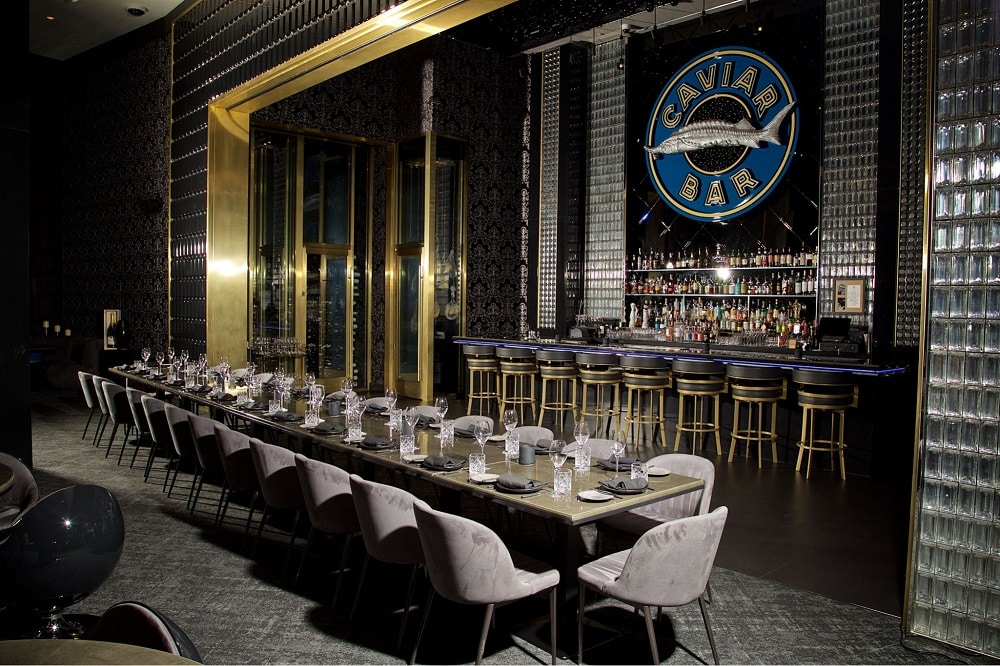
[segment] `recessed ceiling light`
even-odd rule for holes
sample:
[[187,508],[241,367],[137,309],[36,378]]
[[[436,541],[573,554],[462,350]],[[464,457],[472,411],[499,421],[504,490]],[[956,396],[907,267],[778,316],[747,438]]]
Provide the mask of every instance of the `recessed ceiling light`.
[[148,12],[148,8],[143,6],[135,5],[128,5],[125,10],[128,14],[134,17],[140,17],[144,15]]
[[53,21],[55,20],[55,17],[51,15],[46,15],[45,18],[46,20]]

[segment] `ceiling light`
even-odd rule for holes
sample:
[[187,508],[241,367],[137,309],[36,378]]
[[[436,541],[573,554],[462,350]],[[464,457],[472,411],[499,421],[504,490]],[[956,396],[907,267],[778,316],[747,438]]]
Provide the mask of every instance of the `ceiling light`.
[[148,12],[148,8],[143,6],[135,5],[128,5],[125,10],[128,14],[134,17],[139,17],[144,16]]

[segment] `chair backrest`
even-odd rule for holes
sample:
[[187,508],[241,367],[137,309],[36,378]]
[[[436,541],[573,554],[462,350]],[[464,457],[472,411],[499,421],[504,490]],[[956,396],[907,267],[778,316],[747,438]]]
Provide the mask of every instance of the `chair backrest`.
[[196,455],[200,466],[207,471],[223,472],[223,465],[216,435],[216,426],[218,422],[211,418],[190,413],[188,417],[193,438]]
[[87,372],[80,370],[82,371],[78,371],[78,376],[84,398],[89,409],[94,409],[99,406],[94,391],[93,379],[94,375],[91,373]]
[[164,614],[138,602],[120,602],[110,607],[104,612],[96,625],[85,637],[90,640],[120,643],[153,649],[183,657],[193,661],[201,662],[201,656],[191,640],[179,627]]
[[366,405],[379,407],[383,409],[388,409],[388,400],[384,397],[373,397],[365,400],[364,402]]
[[250,437],[244,433],[237,430],[230,429],[220,422],[215,422],[216,438],[226,479],[231,489],[242,491],[260,491],[256,469],[250,449]]
[[349,480],[360,529],[368,554],[379,561],[397,564],[416,564],[424,562],[423,553],[412,508],[414,502],[419,501],[410,493],[399,488],[366,480],[352,473]]
[[172,440],[165,410],[165,402],[150,394],[142,394],[141,399],[141,404],[151,438],[154,444],[161,447],[172,447]]
[[350,474],[337,466],[308,458],[300,454],[295,454],[294,459],[300,482],[307,512],[314,528],[330,534],[353,534],[359,532],[360,528],[353,500],[350,482]]
[[21,513],[8,530],[0,546],[0,567],[5,581],[0,588],[0,605],[49,613],[54,609],[60,610],[83,599],[99,587],[113,571],[121,555],[125,534],[124,521],[118,501],[107,489],[93,485],[78,485],[64,488],[47,495]]
[[97,375],[93,375],[92,378],[94,389],[94,395],[98,401],[98,405],[103,415],[108,415],[108,408],[104,390],[103,389],[104,383],[110,381]]
[[133,422],[137,429],[139,434],[144,434],[149,432],[149,426],[142,407],[141,398],[145,393],[133,387],[126,387],[126,393]]
[[39,492],[37,484],[30,469],[15,457],[5,453],[0,453],[0,463],[12,469],[14,476],[13,485],[5,492],[0,495],[0,532],[6,529],[17,519],[18,515],[38,501],[39,497]]
[[467,518],[435,510],[418,499],[412,506],[424,554],[427,573],[436,592],[452,601],[472,604],[497,603],[529,596],[537,591],[518,579],[510,553],[498,535],[486,526]]
[[475,415],[466,415],[454,419],[454,428],[465,430],[472,430],[476,424],[481,420],[487,421],[490,425],[491,434],[495,426],[495,423],[493,418],[487,416]]
[[708,513],[710,508],[715,478],[715,467],[712,461],[697,455],[678,453],[671,453],[654,457],[648,461],[648,465],[664,468],[675,474],[702,479],[705,485],[702,490],[674,497],[635,509],[632,511],[661,521]]
[[520,426],[513,429],[513,432],[519,434],[519,443],[524,443],[533,444],[542,439],[547,439],[551,441],[554,437],[553,431],[547,428],[539,426]]
[[728,508],[723,506],[708,514],[698,515],[666,522],[651,529],[642,535],[630,551],[618,580],[606,587],[602,592],[632,604],[659,606],[680,606],[695,600],[705,592],[728,515]]
[[436,410],[434,406],[426,405],[418,405],[413,407],[421,416],[430,418],[436,421],[437,419],[437,414]]
[[[602,459],[606,460],[613,457],[611,450],[612,440],[600,438],[590,438],[586,445],[591,447],[591,456],[593,460]],[[573,442],[567,444],[568,449],[572,449],[576,448],[576,444],[574,440]]]
[[129,398],[125,388],[111,381],[105,381],[103,385],[103,389],[108,410],[109,416],[114,423],[124,425],[134,425]]
[[189,411],[166,402],[164,408],[171,437],[175,452],[181,458],[193,459],[197,458],[189,417]]
[[293,452],[282,447],[266,443],[256,438],[251,438],[249,443],[262,495],[266,503],[273,508],[301,510],[306,508],[296,467]]

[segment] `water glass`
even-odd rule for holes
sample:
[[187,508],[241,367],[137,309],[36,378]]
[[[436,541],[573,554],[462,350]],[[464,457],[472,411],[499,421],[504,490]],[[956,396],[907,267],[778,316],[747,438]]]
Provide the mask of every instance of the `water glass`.
[[360,440],[362,437],[362,419],[360,414],[347,414],[348,439]]
[[590,446],[581,446],[577,448],[574,466],[576,470],[590,470],[591,464],[592,450]]
[[416,449],[415,436],[411,434],[409,435],[400,435],[400,454],[404,456],[409,455],[414,453]]
[[564,497],[570,494],[572,489],[572,471],[559,469],[554,471],[553,480],[553,491],[552,496],[557,498]]
[[320,420],[318,412],[317,407],[308,407],[305,412],[305,417],[304,422],[306,427],[314,427],[320,424]]
[[469,474],[471,478],[486,472],[486,457],[484,453],[471,453],[468,460],[469,466]]
[[646,463],[640,462],[631,463],[631,479],[640,479],[648,481],[648,467]]
[[441,422],[441,426],[439,436],[442,446],[452,446],[454,443],[454,420],[445,420]]
[[186,370],[184,381],[186,388],[193,388],[196,382],[197,372],[194,368]]
[[269,407],[268,411],[273,414],[281,411],[281,403],[280,399],[276,399],[272,398],[269,402]]
[[505,436],[504,454],[507,459],[513,461],[517,461],[519,457],[520,441],[519,433],[509,432]]
[[387,424],[390,430],[398,431],[401,429],[402,417],[402,409],[390,408],[388,411],[388,422]]

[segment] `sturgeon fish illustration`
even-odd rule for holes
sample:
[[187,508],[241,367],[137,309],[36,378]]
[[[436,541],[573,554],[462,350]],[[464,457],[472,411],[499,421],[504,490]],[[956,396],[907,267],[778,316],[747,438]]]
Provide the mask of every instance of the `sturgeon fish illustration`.
[[758,129],[746,117],[735,123],[720,121],[703,121],[693,123],[677,130],[655,147],[644,146],[645,150],[657,158],[663,155],[695,151],[714,146],[744,146],[750,148],[760,148],[765,143],[783,146],[779,134],[782,123],[796,103],[792,102],[782,108],[764,128]]

